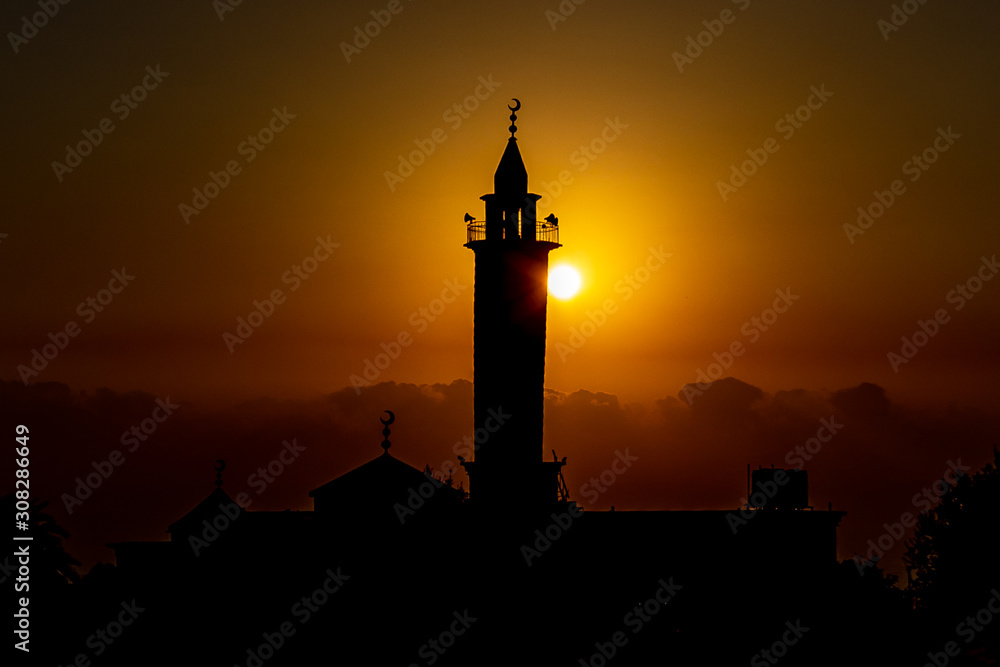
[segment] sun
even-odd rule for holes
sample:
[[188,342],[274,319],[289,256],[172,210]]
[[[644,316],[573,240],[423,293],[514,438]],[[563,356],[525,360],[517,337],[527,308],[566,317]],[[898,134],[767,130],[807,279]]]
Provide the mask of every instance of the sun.
[[580,274],[573,266],[562,264],[552,268],[549,273],[548,280],[548,285],[549,293],[559,300],[567,300],[572,298],[579,292],[582,282]]

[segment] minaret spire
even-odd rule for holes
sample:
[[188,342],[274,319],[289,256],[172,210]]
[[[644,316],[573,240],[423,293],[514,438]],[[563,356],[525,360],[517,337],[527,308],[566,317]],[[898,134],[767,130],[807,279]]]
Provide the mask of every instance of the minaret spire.
[[[515,134],[517,130],[516,123],[517,118],[516,111],[522,107],[519,100],[513,98],[516,104],[507,108],[511,110],[510,118],[511,124],[509,128],[510,136],[494,176],[494,190],[503,211],[510,212],[506,217],[513,218],[529,201],[532,205],[535,200],[527,200],[527,172],[517,144]],[[519,233],[508,225],[506,226],[513,233]]]
[[481,197],[485,203],[485,220],[481,223],[467,213],[468,247],[475,252],[474,350],[474,390],[475,434],[488,434],[488,442],[478,442],[474,461],[461,463],[468,470],[473,503],[482,508],[532,512],[545,511],[559,501],[558,475],[562,462],[544,462],[542,452],[548,253],[560,247],[556,223],[536,220],[536,203],[542,196],[528,192],[526,170],[515,136],[520,99],[512,98],[510,134],[494,176],[494,192]]

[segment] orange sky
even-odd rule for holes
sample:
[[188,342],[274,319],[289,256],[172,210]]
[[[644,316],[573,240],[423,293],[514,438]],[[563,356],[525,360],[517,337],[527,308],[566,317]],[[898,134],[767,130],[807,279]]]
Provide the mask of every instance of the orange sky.
[[[542,214],[558,214],[563,245],[551,258],[580,268],[585,290],[571,302],[549,301],[547,386],[559,392],[600,391],[651,409],[722,359],[725,373],[770,393],[800,388],[825,394],[871,381],[899,402],[996,411],[996,333],[1000,324],[1000,281],[983,281],[1000,246],[996,222],[998,88],[988,78],[1000,66],[994,30],[1000,9],[987,2],[926,3],[891,32],[892,5],[852,0],[809,7],[789,2],[586,2],[558,21],[559,2],[243,3],[220,15],[213,3],[69,3],[35,31],[23,25],[39,6],[20,0],[4,6],[1,20],[9,50],[0,60],[5,84],[4,213],[0,223],[1,379],[18,383],[33,355],[68,326],[78,333],[29,382],[60,381],[79,391],[103,387],[223,405],[258,396],[311,398],[342,389],[402,333],[413,340],[374,380],[433,385],[472,377],[472,253],[464,248],[464,213],[478,217],[506,139],[509,98],[521,99],[517,137]],[[223,338],[277,289],[283,299],[243,343]],[[893,368],[888,357],[937,313],[942,323],[908,363]],[[862,233],[846,229],[864,208],[894,200]],[[224,185],[197,215],[184,212],[214,175]],[[379,17],[385,23],[362,49],[341,47]],[[770,319],[778,290],[798,297],[764,329],[751,318]],[[68,172],[67,146],[88,142],[101,141]],[[448,289],[457,295],[433,320],[420,314]],[[116,293],[102,291],[122,269],[135,277]],[[399,161],[422,149],[411,175]],[[731,171],[756,157],[741,181]],[[97,312],[87,298],[111,300]],[[734,342],[744,351],[725,362]]]

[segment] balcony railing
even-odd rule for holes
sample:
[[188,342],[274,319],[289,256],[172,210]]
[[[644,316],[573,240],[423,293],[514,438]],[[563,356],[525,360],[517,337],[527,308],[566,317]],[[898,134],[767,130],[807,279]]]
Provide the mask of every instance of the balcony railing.
[[485,227],[486,225],[484,221],[474,221],[467,224],[467,241],[468,243],[485,240],[486,236]]
[[548,242],[559,243],[559,228],[557,223],[550,223],[542,221],[536,223],[536,236],[535,240]]
[[[523,238],[530,240],[559,243],[559,228],[557,224],[541,221],[535,222],[535,231],[534,238],[530,239],[520,235],[515,238]],[[474,221],[467,224],[467,242],[483,241],[486,240],[486,225],[485,221]],[[500,226],[501,239],[504,238],[504,229]],[[519,225],[519,235],[522,231]]]

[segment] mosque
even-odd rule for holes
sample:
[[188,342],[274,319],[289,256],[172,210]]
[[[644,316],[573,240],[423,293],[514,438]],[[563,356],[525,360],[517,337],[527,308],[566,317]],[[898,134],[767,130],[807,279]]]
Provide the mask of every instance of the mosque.
[[[751,506],[719,511],[583,511],[569,496],[561,471],[567,460],[545,460],[542,434],[548,258],[559,249],[560,221],[553,215],[540,219],[515,134],[519,101],[513,100],[508,138],[494,176],[494,192],[483,195],[484,219],[466,214],[466,244],[475,256],[473,428],[491,433],[470,461],[461,460],[469,478],[468,494],[404,462],[406,444],[391,445],[392,412],[383,419],[381,454],[312,491],[313,511],[245,511],[224,491],[221,474],[208,497],[168,527],[169,541],[115,543],[117,590],[146,609],[121,653],[171,664],[266,666],[318,664],[345,665],[650,665],[698,659],[700,664],[724,664],[789,654],[782,664],[825,664],[846,621],[837,600],[843,594],[835,532],[844,512],[810,507],[805,471],[765,469],[753,470]],[[609,453],[629,443],[608,442]]]

